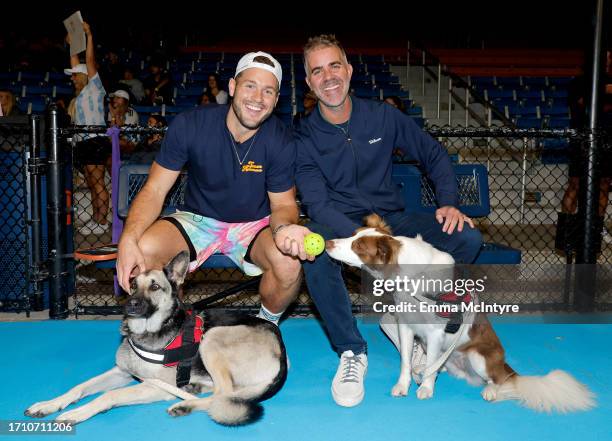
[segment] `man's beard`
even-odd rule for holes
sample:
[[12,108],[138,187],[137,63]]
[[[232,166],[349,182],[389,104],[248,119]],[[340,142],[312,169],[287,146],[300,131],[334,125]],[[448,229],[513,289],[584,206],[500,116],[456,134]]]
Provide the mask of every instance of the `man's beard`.
[[236,100],[232,100],[231,106],[238,120],[242,126],[250,130],[258,129],[264,121],[270,116],[271,112],[270,112],[262,117],[261,120],[254,124],[248,123],[245,119],[242,113],[242,110]]

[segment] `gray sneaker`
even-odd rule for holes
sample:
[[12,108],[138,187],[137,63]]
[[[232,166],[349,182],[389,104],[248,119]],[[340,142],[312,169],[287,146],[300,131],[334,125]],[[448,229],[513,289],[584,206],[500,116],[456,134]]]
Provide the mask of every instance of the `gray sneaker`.
[[357,405],[363,400],[365,392],[364,387],[364,380],[367,370],[367,355],[364,353],[356,355],[350,350],[342,353],[337,371],[333,380],[331,389],[333,398],[338,405],[346,407],[352,407]]

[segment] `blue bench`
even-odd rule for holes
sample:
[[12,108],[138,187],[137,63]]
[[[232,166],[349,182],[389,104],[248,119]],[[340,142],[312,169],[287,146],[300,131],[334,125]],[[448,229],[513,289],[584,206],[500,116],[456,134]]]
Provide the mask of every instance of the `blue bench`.
[[[487,216],[490,212],[489,188],[488,183],[488,175],[486,167],[480,164],[453,164],[457,180],[457,184],[459,196],[459,207],[464,214],[474,218]],[[434,213],[437,208],[435,197],[435,192],[431,183],[416,166],[405,164],[394,164],[392,174],[395,181],[401,186],[401,190],[409,212],[425,212]],[[484,243],[474,264],[519,264],[521,260],[521,251],[501,244],[491,243]]]
[[[459,196],[459,208],[467,215],[474,218],[489,216],[490,210],[488,175],[486,167],[480,164],[454,164]],[[434,190],[429,180],[425,178],[416,166],[405,164],[393,164],[393,179],[402,187],[401,191],[406,202],[408,211],[433,213],[437,207]],[[130,204],[144,184],[148,175],[150,164],[125,164],[120,168],[119,181],[118,213],[120,218],[126,219]],[[521,260],[521,251],[501,244],[493,243],[484,243],[475,264],[519,264]],[[184,171],[169,192],[164,204],[163,213],[172,212],[176,206],[182,204],[187,175]],[[203,264],[201,268],[236,268],[235,264],[226,256],[219,254],[214,254]]]

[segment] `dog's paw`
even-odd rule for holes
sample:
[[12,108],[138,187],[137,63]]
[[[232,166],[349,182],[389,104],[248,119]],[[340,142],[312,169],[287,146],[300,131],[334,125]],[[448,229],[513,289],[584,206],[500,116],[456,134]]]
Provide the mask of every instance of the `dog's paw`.
[[418,388],[417,393],[417,398],[421,400],[429,399],[433,397],[433,390],[426,386],[422,385]]
[[58,411],[62,409],[61,404],[54,400],[38,402],[29,407],[23,414],[30,417],[38,418],[42,418]]
[[174,417],[176,417],[188,415],[193,412],[193,406],[187,404],[186,405],[184,401],[175,404],[168,408],[167,411],[168,414]]
[[59,415],[55,420],[57,422],[70,422],[73,424],[77,424],[88,419],[93,416],[85,407],[87,406],[81,406],[81,407],[65,412]]
[[398,383],[393,386],[393,387],[391,391],[391,395],[395,397],[398,397],[407,396],[409,388],[409,384],[404,384]]
[[489,401],[495,401],[497,398],[498,386],[494,384],[488,384],[481,392],[481,394],[484,400]]

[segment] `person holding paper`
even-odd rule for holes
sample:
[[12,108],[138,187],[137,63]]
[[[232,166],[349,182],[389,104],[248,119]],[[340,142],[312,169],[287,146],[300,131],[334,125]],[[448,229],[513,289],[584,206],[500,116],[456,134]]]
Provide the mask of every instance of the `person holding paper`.
[[[108,138],[104,135],[91,134],[85,135],[77,134],[72,138],[75,143],[75,161],[77,166],[83,170],[91,195],[93,212],[92,219],[79,229],[82,234],[104,234],[109,228],[107,217],[109,206],[109,193],[105,185],[104,177],[106,160],[111,154],[111,147]],[[65,74],[70,75],[75,89],[75,96],[68,107],[68,111],[73,123],[78,126],[106,126],[104,107],[104,97],[106,93],[97,70],[94,49],[93,36],[89,25],[83,21],[83,29],[87,38],[86,49],[86,64],[81,64],[77,53],[70,56],[71,68],[64,70]],[[65,40],[70,44],[70,33]]]

